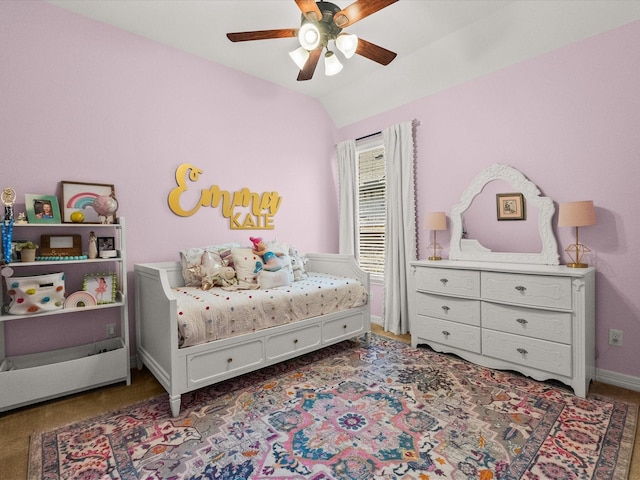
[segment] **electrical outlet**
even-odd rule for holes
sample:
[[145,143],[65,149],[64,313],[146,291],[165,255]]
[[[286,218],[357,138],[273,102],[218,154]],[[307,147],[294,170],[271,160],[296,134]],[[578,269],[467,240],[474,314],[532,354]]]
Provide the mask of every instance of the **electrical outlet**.
[[111,323],[106,325],[106,332],[107,338],[112,338],[116,336],[116,325],[115,323]]
[[609,329],[609,344],[615,346],[622,347],[623,343],[623,330]]

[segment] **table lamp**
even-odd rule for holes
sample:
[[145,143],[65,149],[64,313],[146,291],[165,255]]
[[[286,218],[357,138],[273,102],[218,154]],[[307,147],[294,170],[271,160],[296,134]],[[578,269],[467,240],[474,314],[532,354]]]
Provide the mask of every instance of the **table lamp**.
[[566,226],[575,227],[575,243],[568,246],[565,250],[569,255],[572,261],[571,263],[567,263],[567,266],[573,268],[587,268],[588,264],[581,261],[584,253],[591,252],[585,245],[579,243],[579,227],[587,226],[596,224],[596,219],[593,201],[577,201],[559,204],[558,227]]
[[436,241],[436,232],[446,230],[446,216],[445,212],[431,212],[427,214],[425,225],[425,229],[433,231],[433,240],[432,244],[428,246],[428,250],[433,250],[433,255],[428,257],[429,260],[441,260],[441,258],[438,254],[438,252],[441,248]]

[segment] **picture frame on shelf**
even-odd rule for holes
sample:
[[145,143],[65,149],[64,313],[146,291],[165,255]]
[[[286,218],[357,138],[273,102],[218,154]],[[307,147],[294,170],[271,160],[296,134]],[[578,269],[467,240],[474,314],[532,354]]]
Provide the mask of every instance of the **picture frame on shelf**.
[[117,256],[117,251],[115,247],[115,237],[111,236],[101,236],[97,238],[97,246],[98,256],[101,258],[112,258]]
[[96,299],[98,305],[103,304],[115,303],[117,290],[117,273],[92,273],[84,275],[83,290],[92,294]]
[[25,194],[25,205],[27,217],[29,223],[61,223],[61,216],[57,197],[53,195],[31,194]]
[[526,218],[525,204],[524,195],[521,193],[506,193],[502,194],[496,194],[497,210],[497,221],[510,220],[525,220]]
[[[62,219],[64,223],[73,223],[70,216],[75,212],[81,212],[84,217],[83,223],[96,224],[102,223],[97,212],[93,208],[93,201],[100,195],[115,196],[114,184],[108,184],[68,181],[61,181]],[[107,223],[115,223],[115,214],[107,217]]]
[[40,240],[40,256],[45,257],[76,257],[82,255],[81,235],[77,234],[56,235],[42,234]]

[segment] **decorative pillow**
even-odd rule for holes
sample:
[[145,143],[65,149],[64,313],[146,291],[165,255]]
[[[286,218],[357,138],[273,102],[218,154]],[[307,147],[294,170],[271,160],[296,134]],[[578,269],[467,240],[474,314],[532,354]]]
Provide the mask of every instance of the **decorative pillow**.
[[285,266],[279,270],[273,271],[262,270],[257,275],[257,280],[261,289],[266,289],[289,285],[292,283],[290,272],[291,270],[290,266]]
[[11,299],[9,307],[8,313],[21,315],[24,314],[31,314],[62,309],[64,306],[65,296],[65,281],[64,272],[26,277],[10,277],[6,278],[8,293]]
[[253,253],[252,248],[235,247],[237,248],[231,248],[231,254],[233,261],[234,268],[236,272],[236,276],[239,281],[250,284],[257,284],[257,273],[255,273],[257,263],[261,263],[261,257]]
[[282,243],[276,240],[274,240],[267,243],[269,250],[270,250],[277,254],[284,267],[288,267],[288,271],[290,278],[290,283],[294,282],[292,259],[289,253],[290,247],[288,244]]
[[233,247],[238,247],[241,245],[237,242],[230,243],[190,248],[180,251],[183,279],[186,286],[201,286],[201,280],[203,276],[217,273],[211,270],[219,270],[221,266],[232,266],[223,258],[223,254],[230,258],[227,252]]

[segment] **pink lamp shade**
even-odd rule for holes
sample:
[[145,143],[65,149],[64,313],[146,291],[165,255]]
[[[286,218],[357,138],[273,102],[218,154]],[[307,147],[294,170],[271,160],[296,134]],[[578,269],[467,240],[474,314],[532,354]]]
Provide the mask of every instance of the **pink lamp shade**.
[[596,218],[593,201],[577,201],[573,202],[561,203],[559,207],[558,226],[562,227],[566,226],[573,227],[579,227],[592,225],[596,225]]
[[445,212],[431,212],[427,214],[425,225],[426,230],[437,230],[441,231],[447,229],[446,220],[446,216]]

